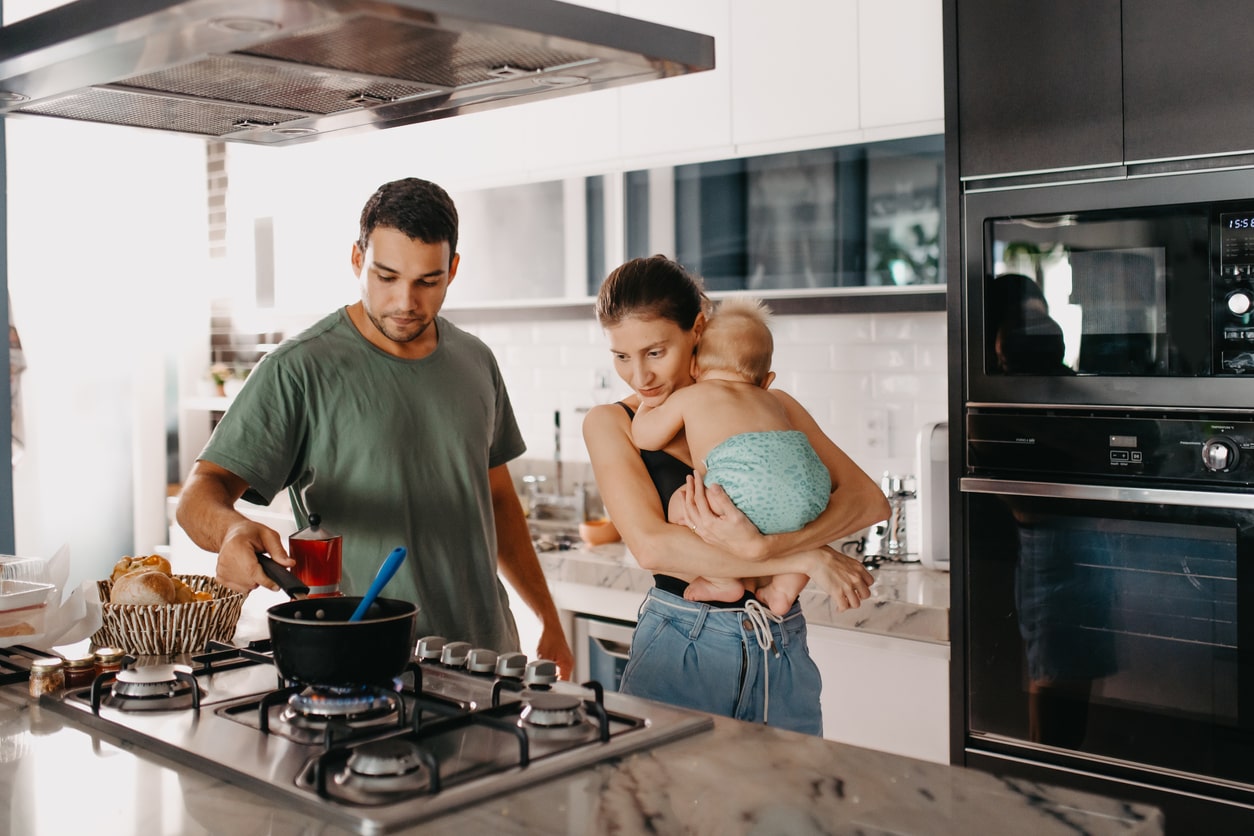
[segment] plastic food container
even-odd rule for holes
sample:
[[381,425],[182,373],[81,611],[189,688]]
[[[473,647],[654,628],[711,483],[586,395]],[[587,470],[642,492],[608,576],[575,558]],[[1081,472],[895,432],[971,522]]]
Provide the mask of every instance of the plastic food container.
[[0,578],[0,640],[9,639],[16,640],[43,635],[46,612],[46,606],[50,592],[55,589],[54,585],[29,581]]
[[33,558],[24,558],[7,555],[0,555],[0,579],[41,583],[46,580],[45,575],[47,562],[41,559]]

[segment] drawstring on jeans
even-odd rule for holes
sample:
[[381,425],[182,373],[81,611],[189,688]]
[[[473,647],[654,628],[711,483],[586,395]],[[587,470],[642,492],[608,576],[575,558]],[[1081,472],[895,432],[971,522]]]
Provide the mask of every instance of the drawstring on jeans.
[[766,656],[766,652],[770,651],[777,659],[780,655],[771,632],[771,623],[782,624],[783,618],[766,608],[758,600],[748,600],[743,607],[748,619],[751,623],[757,643],[763,651],[764,713],[763,723],[767,724],[769,720],[769,661]]

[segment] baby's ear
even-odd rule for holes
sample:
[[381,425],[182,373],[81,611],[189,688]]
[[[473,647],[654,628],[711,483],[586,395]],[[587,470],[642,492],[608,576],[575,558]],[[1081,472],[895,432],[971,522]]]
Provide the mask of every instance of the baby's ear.
[[769,389],[769,388],[776,377],[776,375],[773,371],[768,373],[762,384],[762,389]]

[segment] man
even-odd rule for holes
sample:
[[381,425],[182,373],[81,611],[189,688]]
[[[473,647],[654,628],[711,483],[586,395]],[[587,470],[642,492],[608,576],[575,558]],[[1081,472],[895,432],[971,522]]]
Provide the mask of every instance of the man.
[[405,545],[409,555],[385,595],[417,602],[420,635],[434,634],[503,652],[518,649],[518,634],[497,569],[542,621],[539,656],[553,660],[568,677],[574,664],[538,561],[507,464],[525,449],[495,358],[482,342],[437,315],[459,266],[457,212],[449,196],[436,184],[411,178],[383,184],[365,205],[351,259],[362,300],[338,310],[280,346],[258,364],[193,467],[179,499],[177,520],[197,545],[218,553],[216,578],[231,589],[278,588],[262,573],[255,554],[263,551],[282,564],[292,566],[279,534],[234,510],[239,497],[266,504],[285,486],[292,494],[300,526],[308,524],[305,514],[319,514],[322,527],[343,536],[343,592],[362,595],[388,552]]

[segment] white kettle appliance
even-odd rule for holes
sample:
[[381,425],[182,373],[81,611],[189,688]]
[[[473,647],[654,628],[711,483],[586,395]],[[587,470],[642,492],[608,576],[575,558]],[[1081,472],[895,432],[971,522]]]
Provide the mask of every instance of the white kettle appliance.
[[916,445],[917,501],[919,514],[920,546],[918,550],[921,563],[926,567],[948,571],[950,567],[949,544],[948,421],[926,423],[918,433]]

